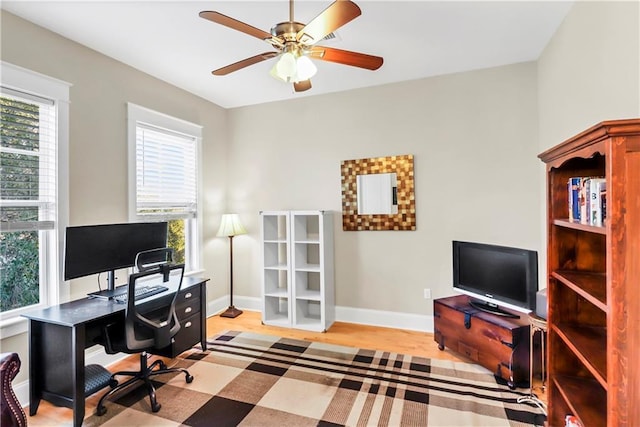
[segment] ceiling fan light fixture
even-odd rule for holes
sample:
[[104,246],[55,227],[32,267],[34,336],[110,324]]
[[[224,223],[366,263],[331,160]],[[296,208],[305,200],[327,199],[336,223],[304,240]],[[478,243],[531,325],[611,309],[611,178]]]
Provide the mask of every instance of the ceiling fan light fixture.
[[295,78],[297,70],[297,66],[296,59],[293,53],[289,52],[284,52],[281,56],[279,60],[276,65],[277,75],[283,80],[287,82],[292,82]]
[[310,59],[306,56],[301,56],[296,60],[297,72],[297,81],[302,81],[307,80],[314,76],[317,72],[317,68]]
[[286,83],[297,82],[307,80],[314,76],[317,72],[317,68],[307,56],[298,56],[294,53],[290,52],[286,52],[279,56],[280,58],[272,68],[270,72],[271,76]]

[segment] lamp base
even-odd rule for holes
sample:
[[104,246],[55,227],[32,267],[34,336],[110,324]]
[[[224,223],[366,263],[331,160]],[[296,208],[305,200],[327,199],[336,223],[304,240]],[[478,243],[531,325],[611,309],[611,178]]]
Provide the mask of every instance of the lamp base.
[[229,306],[224,312],[220,314],[221,317],[234,318],[238,316],[243,313],[243,311],[238,309],[233,306]]

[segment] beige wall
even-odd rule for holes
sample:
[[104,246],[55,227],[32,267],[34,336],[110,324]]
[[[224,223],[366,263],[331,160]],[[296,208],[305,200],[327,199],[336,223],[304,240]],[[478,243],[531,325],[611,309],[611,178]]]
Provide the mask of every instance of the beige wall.
[[[234,261],[246,267],[235,276],[234,287],[238,294],[258,297],[260,293],[258,212],[262,210],[297,209],[323,209],[336,211],[335,240],[336,301],[339,306],[428,315],[432,313],[432,301],[423,299],[423,288],[431,288],[434,298],[452,294],[451,241],[455,239],[478,241],[540,249],[538,233],[540,196],[538,190],[536,71],[535,62],[515,65],[309,98],[234,109],[230,111],[229,180],[230,206],[244,217],[251,235],[235,244]],[[343,232],[341,222],[340,160],[385,156],[396,154],[415,154],[417,231],[377,231]]]
[[603,120],[640,117],[640,3],[636,1],[579,1],[574,6],[540,57],[538,63],[538,75],[540,152],[545,150]]

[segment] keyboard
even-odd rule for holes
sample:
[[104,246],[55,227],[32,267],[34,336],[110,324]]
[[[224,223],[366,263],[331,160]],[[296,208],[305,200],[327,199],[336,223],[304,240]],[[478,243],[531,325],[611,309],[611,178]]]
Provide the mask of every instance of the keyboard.
[[[135,291],[135,301],[145,298],[167,291],[168,289],[167,287],[159,285],[154,285],[152,286],[146,286],[138,287]],[[125,303],[128,299],[128,293],[123,293],[125,294],[118,295],[113,298],[120,303]]]

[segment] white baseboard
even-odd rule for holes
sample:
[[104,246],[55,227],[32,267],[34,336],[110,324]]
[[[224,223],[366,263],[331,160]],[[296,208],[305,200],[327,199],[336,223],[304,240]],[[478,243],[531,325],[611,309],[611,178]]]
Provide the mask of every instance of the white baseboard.
[[[336,321],[375,326],[412,330],[432,333],[434,329],[433,315],[408,314],[404,313],[359,308],[336,306]],[[103,366],[107,366],[129,355],[125,354],[107,355],[99,345],[86,350],[85,359],[85,364],[99,364]],[[251,311],[262,311],[262,298],[238,296],[234,296],[234,305],[240,309]],[[209,301],[207,305],[207,317],[218,314],[226,309],[229,305],[229,297],[225,296],[215,300]],[[27,407],[29,400],[29,389],[28,380],[14,385],[14,390],[22,406]]]
[[432,315],[426,315],[406,313],[367,309],[337,306],[336,309],[336,320],[342,322],[384,327],[410,330],[433,333],[434,329],[434,321]]
[[[434,329],[433,315],[411,314],[396,312],[338,306],[336,308],[336,321],[359,324],[402,329],[419,331],[432,333]],[[261,311],[262,307],[262,302],[260,298],[238,296],[234,296],[234,305],[240,309],[252,311]],[[208,316],[217,314],[225,310],[229,304],[229,300],[227,296],[213,301],[209,302],[207,312]]]

